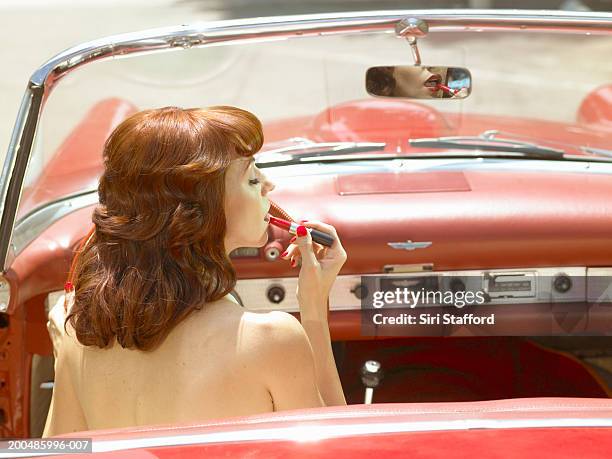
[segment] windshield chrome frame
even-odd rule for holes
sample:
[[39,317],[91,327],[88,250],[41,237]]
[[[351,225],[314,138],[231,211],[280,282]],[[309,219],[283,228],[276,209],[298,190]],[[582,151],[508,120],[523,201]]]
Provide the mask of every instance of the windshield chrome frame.
[[600,34],[612,34],[612,13],[502,10],[395,10],[384,11],[288,16],[220,21],[147,30],[108,37],[82,44],[61,52],[36,70],[28,83],[16,121],[0,179],[0,262],[5,273],[23,247],[17,248],[12,242],[14,228],[21,190],[42,110],[52,90],[61,78],[80,67],[95,61],[140,54],[209,46],[215,44],[266,41],[318,35],[363,33],[379,31],[393,33],[396,23],[407,16],[424,20],[428,23],[430,31],[546,31]]

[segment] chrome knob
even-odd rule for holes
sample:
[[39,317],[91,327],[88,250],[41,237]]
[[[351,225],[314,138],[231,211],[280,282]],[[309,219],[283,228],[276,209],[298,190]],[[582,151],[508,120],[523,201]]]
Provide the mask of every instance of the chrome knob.
[[366,361],[361,369],[361,380],[366,388],[365,393],[365,397],[364,404],[372,404],[373,391],[380,383],[383,378],[383,371],[380,362],[373,360]]
[[284,300],[285,296],[285,289],[281,286],[272,286],[268,289],[267,293],[267,297],[269,301],[275,304],[279,304],[280,303]]
[[276,241],[270,242],[272,243],[267,244],[264,250],[264,255],[267,261],[274,261],[279,258],[281,253],[283,252],[283,248],[280,242]]

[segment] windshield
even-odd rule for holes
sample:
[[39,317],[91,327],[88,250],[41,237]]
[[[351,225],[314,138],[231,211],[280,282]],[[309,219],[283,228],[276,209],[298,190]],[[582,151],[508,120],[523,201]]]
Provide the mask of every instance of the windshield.
[[589,146],[591,155],[612,150],[611,115],[599,105],[606,90],[609,98],[612,75],[612,60],[608,58],[612,38],[601,35],[528,32],[432,32],[418,43],[423,64],[468,68],[474,83],[470,96],[460,100],[411,100],[378,98],[367,94],[364,77],[369,66],[413,64],[409,43],[391,33],[369,33],[307,37],[286,40],[207,47],[95,62],[67,75],[57,86],[44,109],[18,212],[18,219],[56,199],[96,189],[102,167],[101,154],[105,138],[122,119],[137,110],[172,105],[189,107],[231,104],[252,111],[263,121],[266,141],[262,152],[308,142],[360,142],[385,143],[381,153],[440,152],[440,148],[413,148],[408,140],[452,136],[474,136],[490,130],[499,131],[499,137],[517,136],[519,140],[576,153]]

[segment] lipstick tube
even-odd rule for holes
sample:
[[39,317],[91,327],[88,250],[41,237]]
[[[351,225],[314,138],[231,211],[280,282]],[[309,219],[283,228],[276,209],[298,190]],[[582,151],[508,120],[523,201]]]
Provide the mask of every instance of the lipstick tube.
[[[284,229],[291,234],[296,235],[297,227],[300,226],[298,223],[285,220],[271,216],[268,216],[267,219],[271,225]],[[311,228],[307,228],[311,235],[312,240],[322,245],[329,247],[333,244],[334,238],[327,233]]]
[[460,91],[458,89],[454,90],[447,86],[440,84],[438,84],[438,87],[444,91],[446,93],[454,96],[455,95]]

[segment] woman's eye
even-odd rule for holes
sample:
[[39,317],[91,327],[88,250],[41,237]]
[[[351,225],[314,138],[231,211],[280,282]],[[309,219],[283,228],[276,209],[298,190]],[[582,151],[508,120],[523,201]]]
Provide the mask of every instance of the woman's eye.
[[249,182],[251,185],[255,185],[261,182],[260,181],[259,179],[250,179]]

